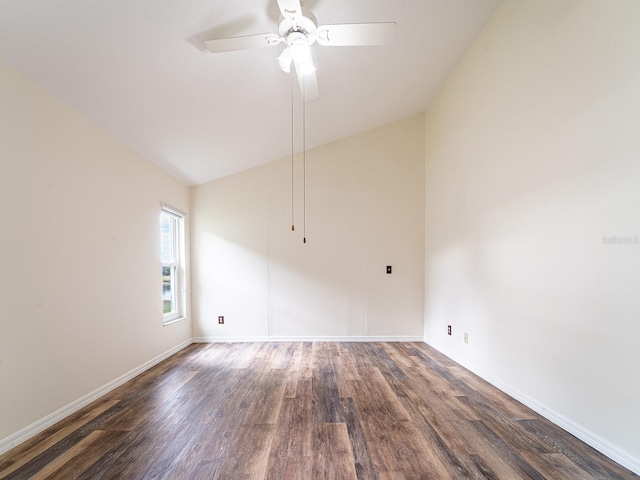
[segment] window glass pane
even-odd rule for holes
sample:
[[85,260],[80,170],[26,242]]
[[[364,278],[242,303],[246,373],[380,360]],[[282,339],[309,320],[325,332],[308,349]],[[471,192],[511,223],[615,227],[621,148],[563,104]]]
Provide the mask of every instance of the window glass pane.
[[175,281],[174,283],[175,275],[175,268],[171,267],[162,267],[163,285],[163,313],[165,314],[170,313],[175,311],[175,303],[174,299],[175,287],[174,289]]
[[174,234],[175,226],[175,221],[174,217],[166,213],[162,213],[161,218],[161,254],[163,263],[171,263],[175,261],[175,248],[174,244],[175,232]]

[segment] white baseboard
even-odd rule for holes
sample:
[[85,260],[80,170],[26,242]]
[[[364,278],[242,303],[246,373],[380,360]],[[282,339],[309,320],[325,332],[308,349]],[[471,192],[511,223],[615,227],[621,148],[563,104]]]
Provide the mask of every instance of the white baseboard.
[[254,337],[193,337],[193,343],[230,343],[253,342],[424,342],[423,337],[417,336],[258,336]]
[[635,473],[640,475],[640,459],[614,446],[594,433],[527,395],[496,378],[472,363],[458,358],[446,349],[422,339],[426,343],[432,347],[474,373],[500,390],[504,392],[573,435],[619,464]]
[[189,339],[150,360],[110,382],[61,408],[43,418],[5,438],[0,440],[0,454],[4,453],[46,429],[123,384],[189,345],[193,343],[191,339]]

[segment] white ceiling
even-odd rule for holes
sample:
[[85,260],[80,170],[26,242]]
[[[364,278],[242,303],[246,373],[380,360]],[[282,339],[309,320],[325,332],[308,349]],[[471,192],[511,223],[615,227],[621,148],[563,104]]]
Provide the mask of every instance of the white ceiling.
[[[274,0],[0,0],[0,58],[93,120],[143,156],[191,186],[291,155],[291,81],[275,61],[283,46],[211,55],[202,45],[202,40],[276,31],[280,12]],[[501,0],[307,0],[303,5],[314,13],[319,24],[354,23],[393,21],[398,25],[394,44],[380,47],[312,47],[321,99],[306,104],[306,148],[321,145],[422,112],[494,12]],[[296,130],[299,126],[300,98],[296,85]],[[296,151],[303,146],[297,129]]]

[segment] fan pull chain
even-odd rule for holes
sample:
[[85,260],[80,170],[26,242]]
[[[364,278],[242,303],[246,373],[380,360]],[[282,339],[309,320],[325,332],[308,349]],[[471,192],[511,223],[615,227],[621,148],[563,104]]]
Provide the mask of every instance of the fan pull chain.
[[307,244],[306,243],[306,79],[303,78],[302,98],[303,114],[303,121],[302,125],[303,129],[302,135],[303,145],[303,243]]
[[295,232],[294,220],[295,216],[294,215],[294,76],[290,74],[291,82],[291,223],[292,221],[291,230]]

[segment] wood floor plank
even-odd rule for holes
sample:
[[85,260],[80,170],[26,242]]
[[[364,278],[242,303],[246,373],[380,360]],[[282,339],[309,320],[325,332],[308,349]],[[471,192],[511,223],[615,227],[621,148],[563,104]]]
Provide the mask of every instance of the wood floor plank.
[[[547,471],[549,467],[547,454],[553,453],[551,449],[524,428],[516,421],[505,415],[506,413],[484,403],[484,407],[487,411],[488,415],[481,415],[483,423],[493,432],[501,438],[507,440],[512,448],[522,453],[523,458],[533,467],[539,471]],[[458,401],[473,404],[473,400],[466,397],[461,397]]]
[[[459,384],[463,385],[462,394],[483,404],[482,408],[486,409],[486,405],[490,404],[491,408],[490,417],[498,413],[501,417],[511,419],[523,419],[540,418],[537,414],[527,407],[501,391],[492,387],[492,386],[469,371],[459,366],[448,369]],[[469,385],[475,385],[477,388],[469,388]],[[489,396],[482,392],[490,392]]]
[[119,399],[110,399],[104,402],[98,401],[86,408],[68,418],[63,426],[57,425],[46,430],[30,441],[23,444],[4,455],[7,461],[1,461],[2,457],[0,457],[0,478],[4,478],[24,465],[33,461],[36,457],[40,455],[68,436],[76,431],[101,414],[110,409],[119,402]]
[[303,346],[303,359],[301,362],[298,380],[296,390],[298,396],[310,397],[312,393],[313,364],[313,343],[307,341]]
[[358,363],[356,358],[352,349],[348,343],[343,343],[339,345],[338,352],[338,356],[344,369],[343,374],[345,375],[344,379],[347,381],[355,381],[360,380],[358,369]]
[[372,358],[367,355],[366,349],[362,342],[356,342],[354,343],[347,343],[348,347],[356,361],[356,368],[374,368],[375,364]]
[[402,385],[407,378],[405,372],[396,364],[383,347],[382,345],[375,343],[367,344],[366,350],[369,357],[373,359],[373,362],[380,372],[385,378],[390,387],[397,397],[403,397],[407,394],[403,391]]
[[457,390],[448,391],[442,387],[439,383],[431,381],[431,375],[423,375],[422,370],[412,370],[412,381],[403,386],[407,396],[417,405],[421,407],[423,412],[427,412],[426,417],[432,423],[438,425],[445,422],[478,419],[477,411],[476,413],[464,403],[459,400],[464,396],[456,395]]
[[373,462],[366,438],[363,430],[353,398],[345,398],[343,401],[343,406],[346,422],[347,431],[354,458],[356,475],[359,480],[375,480],[379,477]]
[[332,366],[319,368],[315,368],[312,373],[312,418],[315,423],[335,423],[344,421],[344,415],[335,372]]
[[221,418],[229,417],[229,412],[235,412],[245,401],[250,392],[246,389],[252,386],[255,379],[249,370],[234,370],[232,375],[223,375],[221,371],[216,375],[201,375],[197,384],[193,385],[193,390],[189,392],[192,398],[196,398],[196,405],[192,413],[192,421],[213,426],[217,424]]
[[384,376],[396,380],[406,380],[407,376],[403,370],[391,357],[384,348],[384,344],[374,343],[365,343],[364,348],[368,358],[370,358],[374,364]]
[[349,398],[353,396],[353,392],[351,390],[351,383],[350,376],[347,367],[345,367],[343,358],[342,353],[338,356],[333,358],[332,364],[333,370],[335,373],[335,379],[336,385],[338,392],[339,398]]
[[375,449],[385,466],[386,471],[396,477],[410,479],[436,479],[449,478],[447,469],[437,457],[425,438],[410,421],[401,421],[389,424],[384,422],[367,421],[362,423],[368,445],[375,445]]
[[544,459],[553,471],[558,472],[558,476],[561,478],[572,478],[584,480],[592,480],[606,478],[615,478],[608,474],[595,476],[590,474],[568,458],[567,456],[559,453],[553,453],[551,454],[543,454]]
[[0,457],[0,479],[144,479],[171,480],[252,479],[285,480],[346,479],[373,480],[474,478],[495,479],[635,479],[640,478],[495,388],[429,346],[421,343],[296,342],[286,343],[243,343],[197,344],[189,346],[27,442]]
[[264,342],[262,347],[252,360],[248,368],[256,368],[259,366],[260,370],[269,369],[280,368],[284,354],[283,350],[286,345],[281,343],[270,343]]
[[283,401],[278,423],[275,430],[266,471],[266,479],[300,479],[311,478],[312,462],[313,457],[312,444],[311,397],[288,398]]
[[[187,458],[194,457],[198,460],[194,466],[193,471],[206,471],[209,476],[204,478],[212,478],[215,473],[226,457],[232,444],[240,429],[252,403],[251,394],[256,385],[246,371],[241,380],[230,384],[226,397],[223,402],[215,406],[215,413],[208,418],[208,423],[204,424],[197,434],[189,441],[183,454]],[[194,478],[198,478],[196,474],[188,474]],[[211,467],[211,471],[206,470]]]
[[508,458],[509,452],[501,450],[502,444],[497,447],[489,440],[493,439],[485,437],[483,431],[475,427],[473,423],[479,421],[457,421],[456,424],[456,430],[460,436],[460,442],[465,444],[465,449],[473,462],[482,471],[490,472],[491,477],[502,479],[529,479],[531,477],[521,471],[517,465],[513,465]]
[[477,454],[470,454],[469,457],[471,461],[477,469],[479,476],[474,476],[474,478],[481,478],[489,480],[498,480],[499,478],[491,468],[489,467],[481,456]]
[[62,455],[56,459],[30,478],[30,480],[75,480],[88,468],[96,462],[103,454],[103,448],[105,446],[119,442],[124,434],[123,432],[108,432],[96,430]]
[[242,369],[249,368],[256,358],[260,358],[260,352],[264,345],[263,343],[252,343],[246,344],[238,344],[238,347],[243,348],[238,358],[233,362],[233,368]]
[[124,430],[126,431],[131,430],[141,423],[144,419],[180,389],[197,374],[197,372],[176,370],[164,374],[157,379],[157,384],[154,389],[149,389],[145,395],[140,395],[129,405],[127,409],[112,417],[109,421],[102,425],[101,429],[112,431]]
[[[24,478],[28,478],[42,469],[93,432],[93,431],[98,430],[114,416],[126,409],[135,397],[130,396],[114,405],[91,420],[39,454],[6,477],[19,479]],[[146,391],[146,388],[141,388],[140,391]]]
[[298,350],[296,344],[282,343],[277,343],[278,348],[277,355],[273,357],[271,368],[276,369],[287,369],[291,368],[291,364],[295,361],[296,357],[299,361],[299,355],[295,356]]
[[354,400],[358,409],[361,414],[371,418],[381,418],[390,423],[409,420],[408,414],[380,371],[376,368],[359,368],[360,380],[352,383],[352,389],[355,393]]
[[243,425],[259,425],[270,424],[272,425],[276,423],[284,396],[284,391],[286,384],[286,371],[278,369],[265,370],[260,377],[258,387],[252,394],[252,403],[246,415],[243,420]]
[[423,356],[414,357],[415,363],[411,370],[413,377],[419,376],[422,380],[420,385],[428,386],[429,390],[436,393],[445,394],[452,397],[465,395],[465,389],[460,387],[464,386],[455,376],[451,375],[450,371]]
[[429,446],[440,460],[447,471],[450,478],[459,479],[464,479],[471,478],[474,470],[465,460],[464,456],[458,454],[429,422],[427,418],[422,413],[418,405],[407,397],[402,401],[405,408],[409,413],[411,420],[426,438]]
[[240,428],[231,449],[214,478],[218,480],[259,480],[265,478],[269,455],[270,448],[275,427],[273,425],[257,424],[259,425],[244,426]]
[[345,423],[322,423],[313,425],[313,440],[312,447],[313,455],[312,460],[313,466],[311,479],[327,479],[356,480],[357,478],[353,453],[351,449],[347,429]]
[[485,443],[490,445],[493,452],[497,452],[503,460],[505,460],[517,470],[522,478],[530,478],[534,480],[545,480],[546,477],[543,475],[506,441],[497,434],[484,422],[480,420],[472,420],[465,423],[473,426]]
[[554,451],[562,454],[594,478],[610,478],[621,479],[627,474],[627,470],[616,464],[612,464],[606,457],[568,433],[541,419],[535,420],[522,420],[518,422],[535,435],[550,446]]
[[292,398],[296,396],[298,383],[300,377],[303,355],[303,343],[291,343],[291,357],[287,369],[287,376],[284,393],[284,398]]
[[355,383],[352,388],[356,394],[354,400],[367,444],[370,448],[372,462],[376,465],[375,469],[383,474],[398,475],[405,475],[405,478],[443,478],[442,475],[446,475],[446,469],[433,454],[424,437],[416,430],[399,398],[395,396],[391,388],[386,382],[384,377],[377,368],[360,368],[360,381]]

